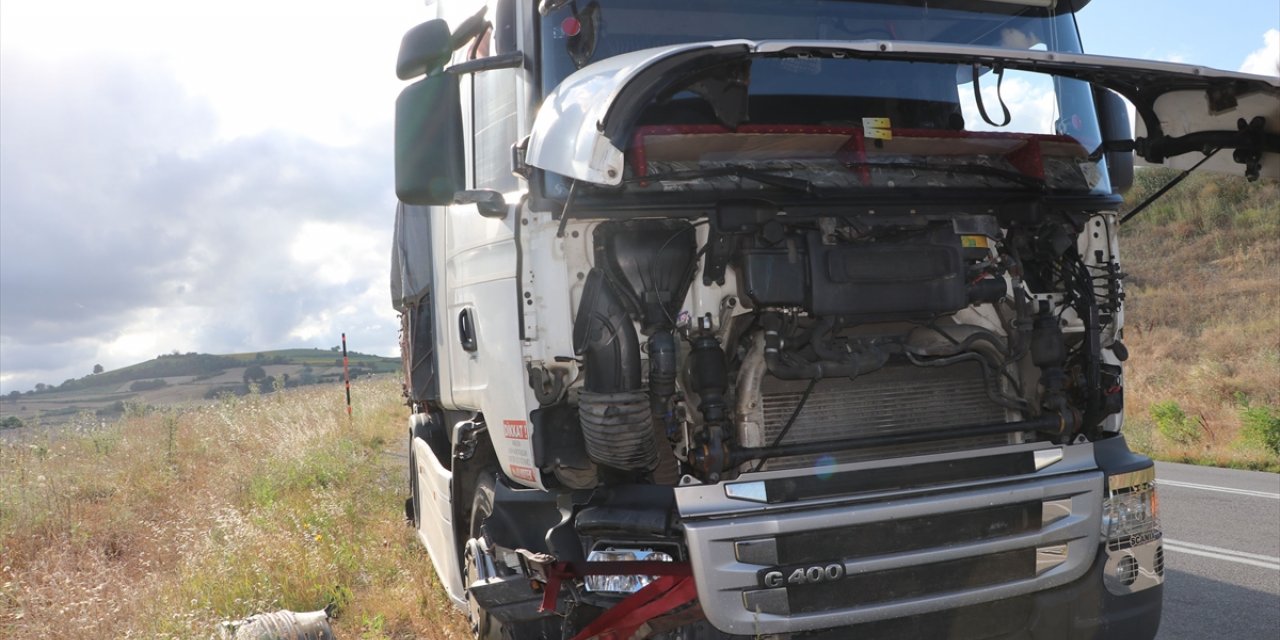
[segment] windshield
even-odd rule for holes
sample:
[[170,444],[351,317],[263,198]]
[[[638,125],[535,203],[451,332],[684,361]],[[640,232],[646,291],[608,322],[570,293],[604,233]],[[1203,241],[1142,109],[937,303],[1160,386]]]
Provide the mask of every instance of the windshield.
[[[759,180],[760,172],[800,179],[815,193],[837,190],[900,187],[1037,189],[1054,192],[1109,193],[1105,168],[1095,152],[1100,142],[1090,87],[1085,82],[1020,71],[995,72],[966,65],[763,55],[739,65],[707,71],[659,97],[644,111],[628,153],[627,189],[635,192],[777,190],[777,180]],[[1009,2],[880,2],[741,0],[608,0],[576,1],[545,15],[541,28],[543,88],[548,91],[582,66],[630,51],[681,43],[733,39],[770,40],[899,40],[1079,52],[1073,16]],[[727,108],[716,99],[741,93],[741,107]],[[565,185],[550,181],[547,195],[563,195]]]

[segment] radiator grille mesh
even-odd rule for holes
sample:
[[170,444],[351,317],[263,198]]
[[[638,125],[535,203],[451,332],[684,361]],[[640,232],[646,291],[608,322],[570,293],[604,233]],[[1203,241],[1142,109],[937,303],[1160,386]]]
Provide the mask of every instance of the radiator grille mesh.
[[[1008,420],[1005,409],[989,400],[979,365],[970,362],[944,367],[891,366],[852,380],[846,378],[821,380],[815,387],[784,442],[795,443],[854,437],[925,432],[960,425],[1003,422]],[[795,456],[769,460],[763,468],[777,470],[876,458],[895,457],[1008,443],[1008,436],[996,435],[907,445],[897,445],[821,455]],[[772,444],[790,417],[808,385],[808,381],[785,381],[766,375],[762,382],[764,442]]]

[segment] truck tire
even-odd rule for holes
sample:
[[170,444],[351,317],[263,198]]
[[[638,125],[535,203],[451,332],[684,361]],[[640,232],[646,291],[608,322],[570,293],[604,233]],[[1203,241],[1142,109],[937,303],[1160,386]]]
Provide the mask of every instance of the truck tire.
[[413,527],[416,531],[420,527],[422,508],[414,446],[415,439],[425,437],[427,414],[421,413],[414,413],[409,417],[408,477],[410,492],[410,508],[406,509],[406,514],[411,521]]
[[[483,609],[466,593],[468,619],[471,625],[473,637],[479,640],[556,640],[562,638],[560,618],[552,616],[532,620],[504,623]],[[470,520],[469,538],[478,538],[483,535],[481,524],[493,511],[496,471],[491,470],[477,477]],[[468,550],[467,540],[463,540],[463,573],[464,587],[471,584],[477,577],[474,560]]]
[[415,531],[419,528],[421,519],[420,514],[420,499],[418,493],[418,487],[416,465],[416,460],[412,448],[412,438],[410,441],[410,450],[408,456],[408,467],[409,497],[406,504],[405,513],[407,524],[412,527]]
[[[482,472],[477,480],[471,513],[468,538],[480,538],[483,534],[481,526],[484,520],[492,513],[494,490],[494,474]],[[509,636],[504,630],[502,623],[487,613],[467,592],[467,612],[473,636],[477,640],[506,640]],[[466,549],[464,539],[464,589],[477,578],[474,558]]]

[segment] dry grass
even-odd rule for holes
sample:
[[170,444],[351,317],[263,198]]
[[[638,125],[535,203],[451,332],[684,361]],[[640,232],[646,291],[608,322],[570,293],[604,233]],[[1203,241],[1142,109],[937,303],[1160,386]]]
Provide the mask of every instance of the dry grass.
[[[1157,458],[1280,471],[1280,456],[1241,436],[1241,416],[1250,407],[1280,412],[1280,186],[1195,175],[1124,229],[1123,266],[1129,274],[1125,341],[1131,353],[1126,382],[1126,432],[1131,443]],[[1160,403],[1175,403],[1189,419],[1191,440],[1179,444],[1160,429],[1151,408]],[[1130,202],[1138,202],[1172,174],[1165,172],[1142,172]]]
[[282,608],[307,611],[331,606],[339,638],[462,638],[468,635],[437,583],[424,550],[403,523],[404,463],[393,456],[403,435],[404,412],[394,380],[358,383],[353,390],[356,418],[348,424],[340,393],[320,387],[226,400],[205,408],[127,416],[109,427],[0,447],[0,637],[15,639],[73,637],[146,638],[215,638],[217,621]]

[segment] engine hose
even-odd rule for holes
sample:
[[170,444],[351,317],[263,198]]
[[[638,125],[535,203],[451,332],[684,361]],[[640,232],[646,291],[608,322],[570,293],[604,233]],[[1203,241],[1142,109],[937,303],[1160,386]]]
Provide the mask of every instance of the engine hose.
[[584,359],[584,389],[596,393],[612,393],[637,390],[642,388],[640,349],[636,330],[619,296],[601,269],[593,268],[587,276],[573,330],[574,351]]
[[[956,325],[952,327],[943,327],[933,324],[915,329],[912,333],[921,329],[927,329],[936,333],[950,344],[949,355],[969,350],[973,343],[977,341],[987,342],[1003,356],[1009,356],[1009,346],[999,335],[987,329],[974,325]],[[962,338],[958,338],[952,333],[969,334]],[[910,335],[907,342],[911,342]]]
[[659,462],[654,472],[654,480],[657,484],[674,485],[679,479],[678,463],[670,446],[670,439],[677,425],[671,408],[671,400],[676,391],[677,361],[675,338],[669,330],[660,330],[652,334],[649,339],[650,372],[649,377],[649,394],[655,443]]
[[574,351],[584,359],[584,383],[579,395],[579,418],[588,455],[595,463],[623,470],[650,471],[656,467],[658,459],[649,393],[643,386],[640,371],[640,349],[635,327],[619,297],[602,270],[595,268],[588,273],[574,326]]
[[763,317],[765,343],[764,358],[770,373],[778,378],[786,380],[806,380],[828,377],[856,377],[880,369],[888,362],[889,354],[879,348],[868,348],[848,355],[841,360],[826,360],[810,361],[792,352],[783,352],[781,345],[781,319],[774,315]]
[[981,365],[986,394],[991,401],[1003,407],[1025,413],[1027,409],[1026,403],[1020,399],[1009,398],[997,392],[992,377],[995,367],[982,356],[975,352],[967,352],[953,356],[931,359],[921,359],[911,353],[906,354],[909,361],[914,365],[928,367],[946,366],[964,361],[975,361]]
[[649,394],[644,390],[610,393],[596,393],[583,390],[579,395],[579,418],[588,455],[594,462],[621,470],[652,471],[657,467],[659,458],[655,438]]

